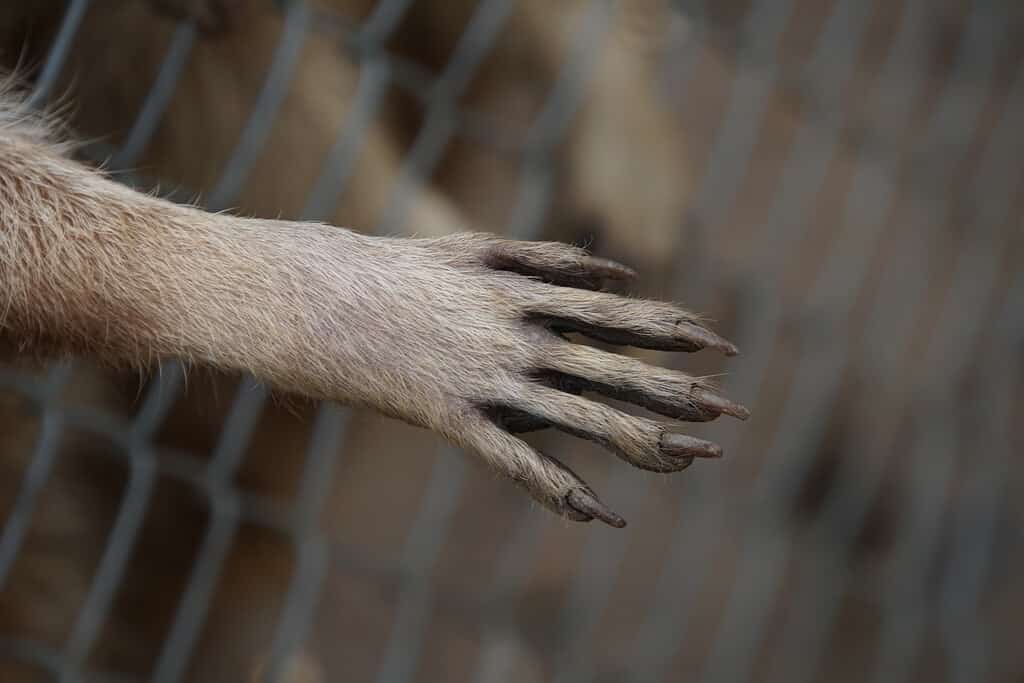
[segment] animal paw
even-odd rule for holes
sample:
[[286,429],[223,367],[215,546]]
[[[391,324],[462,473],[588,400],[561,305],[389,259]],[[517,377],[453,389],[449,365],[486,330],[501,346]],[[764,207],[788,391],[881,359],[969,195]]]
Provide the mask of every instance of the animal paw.
[[606,280],[632,279],[636,274],[627,267],[562,243],[512,241],[489,235],[471,233],[425,240],[393,240],[392,254],[373,280],[394,293],[391,302],[374,301],[379,313],[369,325],[383,325],[374,336],[383,343],[358,352],[364,361],[371,357],[378,376],[365,379],[377,387],[367,398],[384,412],[438,431],[457,445],[476,454],[559,515],[579,521],[599,520],[619,528],[626,522],[604,504],[580,477],[549,455],[541,453],[513,434],[547,426],[599,443],[636,468],[665,473],[683,470],[696,458],[717,458],[723,454],[719,445],[675,431],[663,421],[631,415],[584,396],[594,394],[629,402],[673,420],[706,421],[725,415],[746,420],[747,409],[717,394],[706,380],[571,341],[566,335],[574,332],[597,341],[652,349],[692,352],[707,348],[734,356],[736,347],[704,326],[694,315],[670,303],[625,297],[598,290]]

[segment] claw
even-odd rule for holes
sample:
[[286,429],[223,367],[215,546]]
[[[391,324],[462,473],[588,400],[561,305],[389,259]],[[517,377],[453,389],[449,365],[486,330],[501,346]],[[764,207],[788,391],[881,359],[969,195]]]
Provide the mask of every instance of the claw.
[[590,492],[579,488],[570,491],[566,496],[565,501],[573,510],[600,520],[615,528],[622,528],[626,526],[626,521],[608,508]]
[[693,457],[712,458],[722,457],[722,450],[720,446],[711,442],[684,434],[665,432],[661,439],[661,449],[666,455],[678,457],[689,457],[692,461]]
[[638,274],[635,270],[617,262],[612,260],[593,256],[589,256],[584,259],[583,266],[584,270],[596,276],[614,280],[632,280],[637,278]]
[[691,393],[693,400],[715,411],[732,416],[741,420],[745,420],[749,418],[750,414],[749,410],[743,406],[728,400],[700,387],[694,387]]
[[727,356],[734,356],[739,353],[738,348],[729,341],[709,330],[693,323],[685,322],[679,322],[677,326],[683,333],[686,338],[703,348],[712,348],[720,350]]

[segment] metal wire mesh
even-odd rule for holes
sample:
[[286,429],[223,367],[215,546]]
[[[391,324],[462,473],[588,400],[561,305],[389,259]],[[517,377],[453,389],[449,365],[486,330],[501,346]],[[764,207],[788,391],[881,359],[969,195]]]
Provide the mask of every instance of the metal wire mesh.
[[[207,524],[147,680],[184,681],[204,637],[219,586],[244,524],[273,530],[287,537],[294,558],[264,654],[263,679],[291,681],[289,659],[301,652],[342,658],[374,652],[372,668],[325,668],[324,680],[708,680],[1019,680],[1024,673],[1012,644],[1022,625],[1020,467],[1024,341],[1024,269],[1021,212],[1024,94],[1019,15],[1012,3],[903,0],[896,2],[781,0],[717,3],[686,0],[675,9],[689,28],[665,60],[665,93],[694,148],[695,173],[690,214],[679,218],[683,258],[666,293],[722,319],[744,352],[723,377],[725,390],[754,409],[752,424],[701,426],[731,457],[664,483],[623,470],[607,475],[601,492],[634,520],[628,532],[568,527],[518,501],[491,509],[482,502],[500,488],[443,445],[428,460],[417,501],[400,511],[401,539],[388,551],[345,536],[324,521],[359,415],[330,404],[317,408],[304,453],[279,454],[303,462],[295,495],[287,502],[239,487],[238,476],[271,398],[249,379],[240,385],[209,457],[162,444],[158,432],[186,388],[182,368],[169,363],[148,383],[134,415],[60,400],[79,363],[58,363],[42,375],[0,367],[1,386],[33,404],[40,423],[0,537],[0,587],[6,587],[59,456],[63,432],[74,427],[107,438],[128,472],[101,554],[68,635],[59,646],[21,633],[0,633],[0,658],[24,662],[49,680],[138,680],[139,674],[98,669],[91,660],[137,547],[158,481],[169,477],[192,485],[209,507]],[[560,192],[559,159],[613,22],[632,7],[612,0],[589,1],[571,28],[571,47],[524,136],[510,143],[494,113],[474,111],[464,96],[508,25],[512,2],[481,0],[440,72],[398,54],[393,39],[413,2],[382,0],[361,21],[298,0],[279,3],[283,24],[261,87],[226,166],[201,201],[213,211],[233,207],[276,124],[310,35],[327,35],[359,64],[359,82],[298,218],[328,221],[367,146],[366,139],[392,88],[417,101],[422,114],[376,226],[359,226],[387,234],[407,230],[414,201],[438,173],[449,148],[461,140],[515,161],[517,182],[503,231],[524,240],[543,237]],[[185,21],[177,27],[138,114],[118,145],[92,144],[84,149],[134,185],[151,185],[144,172],[132,173],[157,131],[201,35]],[[334,633],[319,614],[351,608],[330,586],[359,575],[358,587],[388,585],[377,603],[383,628]],[[33,104],[53,98],[91,2],[71,0],[34,85]],[[938,51],[934,28],[951,15],[952,44]],[[459,526],[465,515],[486,519],[489,532]]]

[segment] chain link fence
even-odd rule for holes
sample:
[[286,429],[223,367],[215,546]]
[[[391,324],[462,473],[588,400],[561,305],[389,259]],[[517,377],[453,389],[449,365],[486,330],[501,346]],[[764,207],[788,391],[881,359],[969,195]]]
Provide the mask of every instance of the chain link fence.
[[[434,438],[373,416],[330,405],[282,405],[251,379],[209,377],[171,362],[143,379],[66,361],[40,371],[20,365],[0,366],[0,408],[20,416],[0,443],[5,452],[0,549],[0,609],[35,595],[30,628],[0,614],[0,658],[26,680],[731,681],[757,680],[1020,681],[1024,672],[1017,649],[1024,618],[1023,467],[1024,425],[1024,67],[1024,15],[1013,2],[953,0],[685,0],[644,30],[663,34],[657,94],[685,137],[691,177],[670,178],[683,201],[663,278],[646,290],[708,314],[744,353],[726,367],[699,356],[658,361],[719,374],[726,393],[753,409],[750,423],[697,425],[692,431],[723,444],[727,458],[666,479],[618,467],[590,448],[550,434],[537,437],[595,478],[597,491],[632,522],[625,531],[561,523]],[[575,181],[564,152],[590,101],[608,84],[601,58],[646,17],[643,4],[602,0],[554,5],[482,0],[430,50],[407,50],[408,27],[454,20],[443,3],[380,0],[346,14],[330,3],[254,1],[275,29],[252,39],[253,53],[229,56],[261,76],[248,100],[229,91],[230,68],[190,91],[209,97],[174,104],[191,72],[225,44],[185,20],[155,36],[95,35],[112,5],[101,0],[68,0],[34,70],[33,103],[41,107],[70,89],[106,102],[70,116],[92,139],[79,152],[131,184],[216,210],[232,208],[338,222],[376,157],[375,126],[392,119],[399,152],[383,198],[351,224],[383,233],[415,231],[425,189],[444,197],[471,223],[526,239],[565,235],[562,206]],[[515,92],[496,108],[474,94],[504,72],[489,65],[526,25],[519,15],[552,23],[564,48],[526,116]],[[278,137],[296,97],[315,87],[325,94],[311,104],[340,116],[326,124],[312,176],[267,152],[300,141]],[[191,126],[228,145],[222,164],[158,163],[193,107]],[[291,208],[262,205],[245,190],[259,172],[303,190]],[[331,70],[307,71],[314,39],[344,57],[352,89],[339,88]],[[89,74],[112,70],[113,59],[140,96],[121,100]],[[599,210],[580,219],[598,238],[607,219]],[[210,152],[202,140],[176,153],[195,160]],[[46,526],[68,498],[71,522]],[[215,119],[219,98],[244,116]],[[478,159],[459,172],[458,154]],[[142,54],[161,55],[149,70]]]

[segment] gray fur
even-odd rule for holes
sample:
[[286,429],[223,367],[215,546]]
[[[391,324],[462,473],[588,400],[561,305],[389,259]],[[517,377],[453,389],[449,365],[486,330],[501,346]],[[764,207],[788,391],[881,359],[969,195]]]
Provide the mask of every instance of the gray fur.
[[733,347],[697,325],[695,317],[671,304],[549,284],[543,279],[628,277],[631,271],[561,243],[519,243],[477,233],[418,239],[368,236],[324,224],[252,219],[206,212],[133,191],[67,158],[41,119],[27,116],[9,94],[0,110],[0,330],[22,350],[46,354],[76,352],[142,368],[169,356],[222,369],[250,372],[276,387],[313,398],[363,405],[436,432],[477,454],[557,513],[583,520],[594,515],[568,506],[569,494],[593,498],[583,481],[491,422],[489,409],[511,408],[607,446],[636,466],[658,471],[682,469],[689,461],[665,450],[665,426],[544,385],[536,379],[538,371],[550,369],[634,396],[640,404],[678,404],[680,417],[702,412],[713,418],[724,411],[699,396],[712,396],[698,380],[604,352],[573,345],[548,327],[580,328],[598,336],[634,336],[654,348]]

